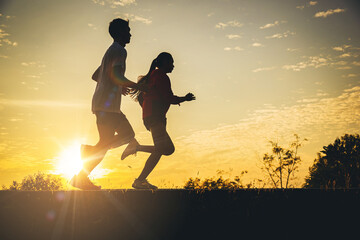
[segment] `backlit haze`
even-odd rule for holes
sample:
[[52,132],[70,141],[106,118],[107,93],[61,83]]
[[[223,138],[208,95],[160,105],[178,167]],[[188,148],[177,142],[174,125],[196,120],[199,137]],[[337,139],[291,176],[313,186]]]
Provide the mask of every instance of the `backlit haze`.
[[[8,185],[14,180],[20,181],[24,176],[40,171],[64,174],[68,179],[79,167],[79,144],[96,144],[98,137],[94,116],[91,112],[91,98],[96,85],[91,76],[100,63],[102,57],[112,40],[107,31],[109,22],[116,17],[129,18],[132,37],[126,48],[128,52],[126,76],[133,81],[148,71],[151,61],[162,51],[170,52],[174,56],[175,70],[169,75],[174,93],[181,96],[191,91],[197,97],[196,101],[171,107],[168,116],[168,131],[174,142],[176,150],[172,156],[163,157],[148,180],[162,187],[182,186],[189,177],[214,177],[217,170],[226,170],[232,177],[248,169],[247,180],[265,177],[259,168],[263,154],[271,151],[268,140],[275,140],[285,147],[294,139],[294,133],[308,140],[299,152],[303,160],[297,175],[297,186],[301,186],[318,151],[345,133],[360,133],[360,10],[358,1],[336,0],[305,1],[299,0],[256,1],[246,0],[161,1],[139,0],[67,0],[59,1],[37,0],[0,1],[0,185]],[[140,153],[121,162],[120,157],[125,145],[109,152],[90,177],[104,188],[128,188],[141,171],[148,154]],[[122,108],[132,125],[139,143],[152,144],[151,136],[142,123],[140,106],[128,97],[123,97]]]

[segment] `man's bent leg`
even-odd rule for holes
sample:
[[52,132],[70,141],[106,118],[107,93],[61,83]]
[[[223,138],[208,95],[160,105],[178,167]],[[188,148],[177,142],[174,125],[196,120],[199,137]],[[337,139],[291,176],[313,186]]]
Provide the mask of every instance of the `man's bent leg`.
[[87,151],[86,155],[87,157],[82,161],[84,161],[83,165],[83,169],[81,174],[88,175],[89,175],[94,168],[101,162],[105,155],[107,151],[111,146],[114,135],[115,132],[113,127],[102,123],[103,122],[97,121],[97,126],[99,134],[99,139],[98,143],[94,146],[89,147],[88,145],[86,151]]

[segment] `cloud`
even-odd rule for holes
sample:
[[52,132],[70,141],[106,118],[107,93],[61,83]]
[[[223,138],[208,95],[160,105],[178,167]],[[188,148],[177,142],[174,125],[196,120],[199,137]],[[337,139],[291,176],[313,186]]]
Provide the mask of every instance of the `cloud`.
[[343,78],[353,78],[358,76],[358,74],[356,74],[350,73],[352,74],[342,75]]
[[299,103],[311,103],[319,101],[319,99],[317,98],[312,98],[308,99],[303,99],[296,101]]
[[96,30],[97,30],[97,28],[94,24],[90,23],[88,23],[88,25],[91,29]]
[[243,51],[244,49],[238,46],[237,46],[233,48],[229,47],[225,47],[224,50],[227,51],[235,50],[236,51]]
[[8,56],[0,54],[0,58],[6,59],[10,58]]
[[299,51],[299,49],[288,48],[286,49],[288,52],[292,52]]
[[124,17],[129,19],[131,21],[136,22],[140,22],[145,24],[148,25],[152,23],[152,21],[153,20],[149,19],[139,16],[132,14],[126,13],[122,15],[124,16]]
[[321,18],[325,18],[331,15],[338,13],[345,12],[345,10],[343,9],[338,8],[336,9],[331,9],[326,11],[318,12],[313,16],[317,18],[323,17]]
[[306,7],[311,7],[317,5],[318,2],[316,1],[311,1],[307,3],[306,6],[304,5],[297,6],[296,8],[302,10]]
[[254,74],[255,73],[263,71],[268,71],[273,70],[276,68],[274,67],[267,67],[263,68],[258,68],[253,70]]
[[7,44],[7,45],[16,47],[19,44],[16,42],[14,42],[8,39],[7,37],[11,35],[5,31],[6,30],[0,29],[0,46],[3,46],[3,44]]
[[22,62],[21,65],[26,67],[31,66],[42,67],[40,68],[46,67],[45,65],[37,61],[35,62],[36,61],[33,61],[29,62]]
[[253,43],[252,46],[255,47],[264,47],[264,45],[260,43],[256,42],[257,43]]
[[320,97],[324,97],[330,95],[328,93],[322,92],[320,89],[316,95],[316,96]]
[[341,58],[346,58],[351,57],[351,54],[349,53],[345,53],[339,56]]
[[223,23],[221,22],[215,25],[215,27],[221,29],[225,29],[227,27],[242,27],[243,25],[244,24],[237,22],[239,21],[234,20],[232,21],[228,21],[227,23]]
[[265,38],[270,39],[276,38],[279,39],[285,38],[292,35],[296,35],[295,34],[294,32],[287,31],[287,32],[280,34],[282,33],[278,33],[271,36],[268,36]]
[[229,39],[238,39],[243,38],[239,35],[235,34],[230,34],[225,36]]
[[123,7],[129,5],[137,5],[136,0],[92,0],[93,3],[103,6],[108,5],[112,8],[116,8],[120,6]]
[[109,1],[115,6],[121,6],[132,5],[132,4],[136,5],[136,0],[112,0],[113,1]]
[[351,45],[344,45],[342,46],[337,46],[332,48],[333,50],[338,51],[346,51],[344,50],[351,47]]
[[349,66],[345,66],[343,67],[339,67],[336,69],[343,70],[348,70],[353,68]]
[[1,39],[6,37],[7,36],[11,35],[7,33],[2,29],[0,29],[0,37]]
[[328,66],[329,64],[328,60],[322,57],[314,56],[310,56],[307,61],[303,61],[293,65],[285,65],[284,64],[283,69],[296,71],[300,71],[306,68],[311,67],[317,68],[325,66]]
[[274,27],[280,24],[280,22],[278,21],[273,22],[275,23],[269,23],[265,25],[260,27],[260,29],[265,29],[269,28]]
[[353,61],[352,64],[356,66],[360,66],[360,62]]
[[296,6],[297,9],[303,10],[305,7],[306,6],[302,5],[300,6]]

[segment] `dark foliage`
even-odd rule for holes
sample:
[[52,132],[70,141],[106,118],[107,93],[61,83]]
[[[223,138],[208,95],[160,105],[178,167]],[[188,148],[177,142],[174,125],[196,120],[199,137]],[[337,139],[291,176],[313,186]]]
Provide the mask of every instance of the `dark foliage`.
[[4,185],[3,188],[5,190],[21,190],[40,191],[45,190],[43,191],[49,190],[47,191],[62,190],[64,187],[64,179],[61,177],[56,175],[50,174],[46,174],[41,172],[37,172],[37,173],[24,177],[21,183],[16,182],[18,181],[13,181],[13,182],[7,189]]
[[360,137],[358,134],[352,135],[346,134],[340,138],[337,138],[334,143],[323,147],[323,150],[318,155],[317,159],[315,159],[314,164],[309,169],[309,176],[305,180],[304,188],[360,188]]
[[[189,178],[186,182],[184,186],[184,189],[195,190],[217,190],[221,189],[226,190],[232,190],[241,189],[246,187],[248,188],[251,186],[247,185],[243,185],[243,184],[241,180],[242,176],[248,172],[246,171],[242,171],[239,176],[235,176],[233,180],[229,178],[223,178],[222,176],[209,178],[205,178],[204,181],[197,177],[193,179],[194,178]],[[223,173],[223,171],[219,170],[218,171],[219,175]]]

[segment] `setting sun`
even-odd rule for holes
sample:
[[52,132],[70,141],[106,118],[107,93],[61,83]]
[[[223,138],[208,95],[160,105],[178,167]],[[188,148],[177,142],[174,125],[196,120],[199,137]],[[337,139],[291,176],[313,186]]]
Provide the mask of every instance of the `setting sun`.
[[76,143],[72,145],[63,150],[60,154],[58,158],[58,161],[56,165],[56,171],[57,173],[62,175],[68,179],[69,179],[76,174],[79,173],[83,166],[82,160],[81,159],[80,148],[80,144]]

